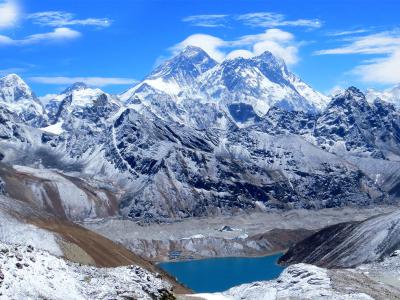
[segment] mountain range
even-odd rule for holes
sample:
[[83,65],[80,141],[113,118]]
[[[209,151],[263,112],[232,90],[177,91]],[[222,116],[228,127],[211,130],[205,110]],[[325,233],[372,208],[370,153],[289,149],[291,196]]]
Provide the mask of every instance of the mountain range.
[[[288,70],[283,60],[267,52],[253,58],[234,58],[218,63],[199,48],[190,46],[174,57],[164,62],[142,81],[120,95],[112,95],[78,82],[57,95],[49,95],[39,99],[19,76],[12,74],[0,79],[0,158],[2,163],[40,169],[56,170],[66,176],[78,177],[85,181],[106,182],[121,191],[116,195],[113,214],[148,222],[173,220],[195,216],[207,216],[236,213],[242,211],[260,211],[297,208],[316,209],[329,207],[364,206],[398,202],[400,178],[400,113],[398,109],[398,89],[381,92],[369,90],[365,93],[352,86],[330,99],[316,91]],[[91,209],[69,209],[68,217],[75,220],[94,217],[93,211],[104,211],[102,204],[95,201]],[[2,189],[6,194],[11,186],[3,179]]]

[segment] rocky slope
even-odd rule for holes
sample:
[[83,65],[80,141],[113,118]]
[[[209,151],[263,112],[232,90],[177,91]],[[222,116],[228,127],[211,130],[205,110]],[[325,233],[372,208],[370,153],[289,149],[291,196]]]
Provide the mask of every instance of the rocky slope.
[[361,222],[353,222],[343,223],[326,228],[293,246],[280,260],[281,263],[288,264],[299,262],[304,262],[329,267],[353,267],[365,263],[374,262],[382,259],[388,256],[400,247],[400,237],[399,233],[400,227],[400,213],[396,211],[395,212],[374,217]]
[[83,220],[87,218],[103,218],[118,215],[118,203],[121,192],[114,187],[110,182],[89,181],[64,174],[55,170],[43,169],[37,169],[20,166],[15,166],[11,167],[0,163],[0,176],[2,179],[4,192],[11,197],[36,206],[41,210],[52,214],[61,219],[74,221]]
[[[7,244],[10,249],[31,249],[40,249],[39,253],[49,252],[45,254],[58,264],[70,264],[58,256],[80,264],[112,268],[123,266],[132,265],[145,270],[153,276],[157,273],[159,278],[153,282],[162,281],[176,292],[189,292],[179,284],[175,280],[155,266],[134,253],[104,237],[67,220],[46,212],[34,203],[29,203],[6,196],[0,196],[0,245]],[[3,285],[0,279],[0,298],[11,293],[21,292],[16,299],[23,299],[26,292],[28,298],[30,292],[32,296],[41,291],[40,286],[28,285],[32,280],[31,272],[35,272],[43,266],[37,266],[29,268],[29,274],[23,272],[18,274],[18,281],[9,281],[14,275],[13,271],[18,271],[19,267],[28,267],[15,255],[0,254],[0,259],[8,259],[7,263],[2,263],[0,267],[0,273],[10,272],[7,287]],[[58,288],[58,292],[66,295],[65,286]],[[47,282],[42,284],[46,287],[53,286],[48,277]],[[81,299],[97,299],[88,295],[86,297],[82,296]],[[92,267],[94,273],[102,273]],[[46,264],[43,271],[50,270]],[[9,289],[13,284],[17,284],[14,289]],[[12,257],[17,257],[17,261],[13,261]],[[19,261],[21,266],[14,265]],[[54,272],[66,271],[61,269]],[[149,279],[147,285],[153,281]],[[114,280],[123,280],[121,277]],[[56,296],[49,299],[58,299]],[[46,281],[44,276],[41,281]]]

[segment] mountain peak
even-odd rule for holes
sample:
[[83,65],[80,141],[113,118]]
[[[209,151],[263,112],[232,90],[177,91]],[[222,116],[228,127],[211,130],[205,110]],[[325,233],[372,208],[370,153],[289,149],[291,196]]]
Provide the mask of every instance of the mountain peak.
[[272,52],[268,51],[266,51],[261,54],[253,58],[253,60],[254,60],[262,64],[262,65],[266,65],[268,69],[270,69],[281,72],[285,73],[287,76],[289,73],[285,61],[281,57],[275,56]]
[[364,94],[357,88],[353,86],[351,86],[345,90],[342,94],[341,96],[345,96],[347,98],[365,98]]
[[214,67],[218,63],[210,57],[204,50],[198,47],[192,46],[187,46],[185,49],[175,56],[168,60],[163,63],[158,67],[150,74],[150,78],[152,79],[161,77],[168,80],[168,77],[180,77],[180,79],[176,78],[178,81],[190,78],[194,78]]
[[205,51],[201,48],[196,46],[188,45],[190,46],[186,46],[178,55],[178,56],[181,55],[188,57],[188,58],[193,57],[199,55],[201,55],[209,57],[209,56],[206,51]]
[[22,100],[35,100],[36,96],[33,93],[30,88],[21,77],[16,74],[8,74],[0,79],[0,100],[11,103]]
[[253,58],[267,61],[274,60],[280,63],[284,63],[284,60],[281,58],[277,56],[276,56],[271,52],[267,50],[268,51],[265,51],[259,55]]
[[351,86],[342,92],[334,96],[331,101],[329,105],[329,107],[352,107],[356,106],[359,107],[363,107],[368,106],[368,103],[364,94],[357,88],[353,86]]
[[69,94],[73,92],[73,91],[77,91],[86,89],[89,87],[83,82],[76,82],[67,88],[61,93],[64,94]]
[[13,73],[5,76],[0,79],[0,86],[4,86],[8,87],[15,86],[26,86],[27,88],[27,84],[24,81],[19,75]]

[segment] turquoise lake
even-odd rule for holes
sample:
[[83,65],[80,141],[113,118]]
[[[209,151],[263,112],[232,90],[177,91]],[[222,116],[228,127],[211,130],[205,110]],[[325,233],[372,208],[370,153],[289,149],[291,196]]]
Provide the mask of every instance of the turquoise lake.
[[276,263],[281,254],[271,256],[248,258],[217,258],[197,260],[177,262],[160,263],[159,266],[167,272],[178,279],[182,283],[189,288],[196,292],[217,292],[224,291],[234,286],[255,281],[276,279],[284,269]]

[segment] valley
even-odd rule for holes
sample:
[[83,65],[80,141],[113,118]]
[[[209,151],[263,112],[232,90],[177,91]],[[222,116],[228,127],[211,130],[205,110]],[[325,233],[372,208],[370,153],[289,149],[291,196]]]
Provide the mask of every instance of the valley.
[[152,261],[158,262],[162,261],[194,259],[216,257],[264,256],[284,251],[295,243],[300,241],[323,228],[340,223],[352,221],[360,221],[376,215],[383,214],[397,210],[398,206],[385,206],[374,208],[344,208],[313,210],[293,210],[286,212],[251,213],[232,216],[225,216],[205,218],[193,218],[167,224],[149,224],[144,226],[128,220],[119,219],[101,220],[91,220],[80,224],[85,227],[125,246],[132,251]]

